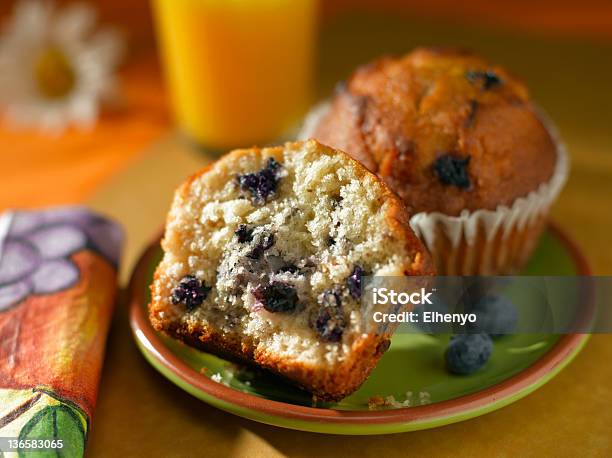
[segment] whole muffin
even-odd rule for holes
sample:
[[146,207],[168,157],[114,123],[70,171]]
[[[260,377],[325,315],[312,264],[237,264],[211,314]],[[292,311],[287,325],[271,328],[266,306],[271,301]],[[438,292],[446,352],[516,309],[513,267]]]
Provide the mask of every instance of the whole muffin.
[[[564,171],[559,169],[559,147],[531,103],[526,86],[506,70],[470,53],[446,49],[418,49],[400,58],[384,57],[357,69],[347,82],[339,85],[328,108],[316,121],[310,136],[322,142],[346,151],[384,179],[404,200],[413,217],[413,224],[432,252],[439,274],[493,274],[514,272],[521,268],[533,249],[544,227],[548,207],[564,181]],[[531,206],[521,203],[537,191],[543,191]],[[556,172],[563,176],[552,180]]]

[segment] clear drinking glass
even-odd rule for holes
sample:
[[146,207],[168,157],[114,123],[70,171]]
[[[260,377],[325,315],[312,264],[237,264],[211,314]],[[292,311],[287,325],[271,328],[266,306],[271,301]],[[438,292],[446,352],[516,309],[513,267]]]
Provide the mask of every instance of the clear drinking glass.
[[281,135],[301,117],[310,102],[315,40],[317,0],[153,0],[158,37],[178,128],[198,144],[208,148],[221,149],[265,143]]

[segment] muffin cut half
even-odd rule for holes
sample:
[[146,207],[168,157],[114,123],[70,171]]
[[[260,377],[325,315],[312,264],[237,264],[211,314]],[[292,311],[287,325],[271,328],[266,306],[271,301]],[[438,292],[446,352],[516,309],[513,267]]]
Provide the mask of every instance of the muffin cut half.
[[163,242],[164,256],[155,273],[149,318],[156,329],[198,348],[271,370],[325,400],[339,400],[359,387],[388,347],[393,329],[371,330],[367,325],[368,319],[361,310],[361,281],[363,275],[430,275],[432,271],[428,253],[408,225],[408,216],[399,198],[377,177],[347,155],[310,140],[272,148],[239,150],[232,152],[190,178],[177,190],[168,218]]

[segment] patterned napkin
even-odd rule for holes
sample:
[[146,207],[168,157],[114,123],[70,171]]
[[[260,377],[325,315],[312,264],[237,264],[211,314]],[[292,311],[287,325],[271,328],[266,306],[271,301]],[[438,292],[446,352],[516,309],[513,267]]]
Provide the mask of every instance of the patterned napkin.
[[[23,451],[37,448],[39,456],[82,456],[95,404],[106,338],[115,298],[117,269],[123,236],[121,228],[116,224],[82,207],[63,207],[39,211],[8,212],[0,215],[0,450],[4,450],[4,456],[21,455]],[[16,451],[14,439],[23,449]],[[27,456],[38,455],[28,451]]]

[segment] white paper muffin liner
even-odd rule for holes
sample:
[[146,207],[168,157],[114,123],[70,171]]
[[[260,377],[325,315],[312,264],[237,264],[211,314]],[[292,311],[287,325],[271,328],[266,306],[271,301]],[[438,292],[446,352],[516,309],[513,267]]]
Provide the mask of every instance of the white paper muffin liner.
[[[508,249],[517,250],[526,249],[518,258],[526,258],[535,244],[535,240],[542,230],[537,227],[547,215],[551,205],[555,200],[566,182],[569,171],[569,159],[564,145],[554,124],[543,110],[536,106],[536,112],[556,144],[557,158],[553,174],[550,179],[525,196],[515,199],[511,206],[501,205],[494,210],[483,209],[474,211],[464,210],[457,216],[451,216],[438,212],[420,212],[413,215],[410,220],[411,226],[432,254],[439,275],[467,275],[512,273],[520,267],[521,260],[508,261]],[[305,139],[311,136],[317,123],[330,107],[329,101],[325,101],[315,106],[306,117],[298,138]],[[439,235],[444,234],[450,243],[437,244]],[[513,237],[519,238],[518,242],[513,242],[511,247],[503,247]],[[534,234],[525,234],[533,227]],[[529,246],[516,246],[525,244],[530,241]]]

